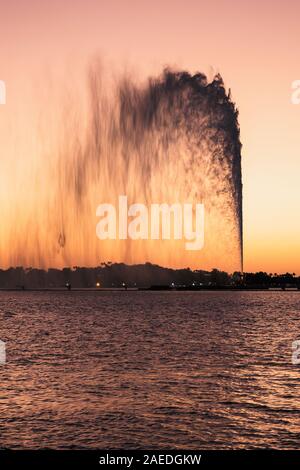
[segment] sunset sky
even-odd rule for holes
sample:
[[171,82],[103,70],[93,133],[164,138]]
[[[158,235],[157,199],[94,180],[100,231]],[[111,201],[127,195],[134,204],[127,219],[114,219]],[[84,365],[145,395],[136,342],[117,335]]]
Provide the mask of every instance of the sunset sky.
[[[247,2],[234,0],[133,0],[5,0],[0,0],[0,79],[7,83],[7,106],[0,106],[0,168],[1,172],[0,183],[5,183],[6,175],[14,164],[6,158],[11,144],[7,129],[13,133],[16,110],[20,111],[16,118],[30,133],[29,116],[22,113],[22,102],[26,100],[27,90],[36,83],[38,77],[69,72],[68,79],[73,80],[72,71],[98,53],[112,70],[127,69],[135,71],[141,76],[160,73],[164,66],[169,65],[193,72],[202,71],[212,78],[216,72],[220,72],[240,112],[239,119],[241,130],[244,195],[244,271],[291,272],[300,273],[300,150],[300,107],[291,103],[291,83],[300,77],[299,52],[300,30],[299,26],[300,4],[298,0],[254,0]],[[4,204],[5,192],[2,185],[0,204]]]

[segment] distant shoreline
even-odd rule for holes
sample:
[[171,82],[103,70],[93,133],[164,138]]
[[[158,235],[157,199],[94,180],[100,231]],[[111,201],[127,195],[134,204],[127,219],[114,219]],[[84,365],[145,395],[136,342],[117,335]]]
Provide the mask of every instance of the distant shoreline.
[[176,269],[163,267],[147,262],[143,264],[131,265],[107,262],[92,268],[78,267],[57,269],[53,268],[44,269],[17,267],[4,270],[0,268],[0,290],[28,290],[52,291],[69,290],[114,290],[118,291],[125,290],[162,290],[167,291],[171,290],[200,291],[205,290],[209,291],[226,290],[236,291],[261,290],[268,290],[300,289],[300,277],[294,273],[288,273],[282,274],[261,272],[253,273],[242,272],[227,273],[214,268],[210,271],[202,270],[192,270],[188,268]]

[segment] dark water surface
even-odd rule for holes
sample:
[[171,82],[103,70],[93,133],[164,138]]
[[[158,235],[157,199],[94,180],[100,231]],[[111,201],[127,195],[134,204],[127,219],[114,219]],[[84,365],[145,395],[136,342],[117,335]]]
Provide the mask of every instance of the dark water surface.
[[7,363],[0,366],[0,447],[5,448],[183,448],[219,449],[234,448],[267,448],[298,449],[300,440],[300,367],[291,363],[291,342],[300,338],[300,292],[86,292],[0,292],[0,339],[7,342]]

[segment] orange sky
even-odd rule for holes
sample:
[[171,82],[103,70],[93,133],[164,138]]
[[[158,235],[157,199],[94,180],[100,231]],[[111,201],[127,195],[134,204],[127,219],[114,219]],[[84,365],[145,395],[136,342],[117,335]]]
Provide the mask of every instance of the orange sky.
[[[291,82],[300,78],[300,68],[298,58],[300,3],[296,0],[235,1],[231,0],[150,0],[54,0],[50,1],[30,0],[0,0],[0,79],[6,81],[8,105],[0,107],[1,152],[0,157],[0,204],[4,204],[6,173],[19,170],[16,162],[7,161],[8,149],[12,144],[4,133],[9,129],[13,132],[16,110],[22,110],[22,101],[26,101],[27,90],[35,83],[37,74],[59,73],[64,70],[72,70],[75,63],[80,65],[96,52],[115,67],[138,70],[141,75],[160,72],[164,65],[174,65],[192,72],[200,70],[212,77],[215,72],[221,73],[240,111],[241,138],[243,145],[244,219],[244,239],[245,271],[264,270],[271,272],[293,271],[300,274],[300,186],[299,182],[300,170],[299,148],[300,106],[291,105]],[[24,120],[24,133],[30,129],[28,114]],[[18,119],[22,120],[22,111]]]

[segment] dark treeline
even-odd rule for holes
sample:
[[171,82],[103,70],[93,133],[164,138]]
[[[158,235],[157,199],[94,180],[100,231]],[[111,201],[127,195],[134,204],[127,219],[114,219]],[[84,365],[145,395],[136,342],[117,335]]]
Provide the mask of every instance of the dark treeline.
[[296,277],[294,273],[278,274],[270,274],[263,272],[241,274],[237,272],[231,275],[225,272],[214,269],[210,272],[202,270],[164,268],[150,263],[135,265],[128,265],[121,263],[113,264],[109,262],[94,268],[88,268],[80,267],[44,270],[40,269],[18,267],[0,270],[0,288],[17,288],[21,289],[34,288],[60,288],[68,286],[76,288],[117,287],[149,287],[153,286],[198,287],[216,287],[279,288],[300,287],[300,276]]

